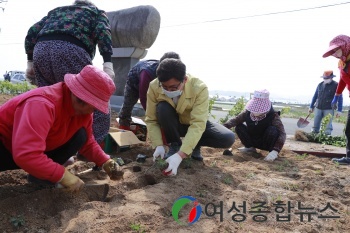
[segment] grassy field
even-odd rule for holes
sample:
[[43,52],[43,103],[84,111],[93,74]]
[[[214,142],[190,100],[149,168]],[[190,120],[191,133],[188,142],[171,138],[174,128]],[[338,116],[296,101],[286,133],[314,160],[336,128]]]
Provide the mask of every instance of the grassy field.
[[[305,118],[306,117],[308,113],[309,105],[305,104],[288,104],[277,102],[279,103],[273,103],[273,106],[275,110],[283,112],[282,113],[282,117],[299,119],[301,117]],[[215,102],[213,106],[213,109],[218,110],[228,111],[234,107],[234,103],[228,102]],[[340,118],[336,118],[332,121],[334,122],[341,123],[346,123],[347,115],[347,111],[348,107],[345,107],[345,109],[343,109],[343,113],[341,117]],[[312,119],[314,116],[313,112],[310,116]]]

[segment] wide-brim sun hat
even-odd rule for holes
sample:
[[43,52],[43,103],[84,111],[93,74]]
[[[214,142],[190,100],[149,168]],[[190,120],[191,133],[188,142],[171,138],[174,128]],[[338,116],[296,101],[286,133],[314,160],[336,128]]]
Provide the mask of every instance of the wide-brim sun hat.
[[333,53],[341,47],[338,45],[332,44],[334,45],[330,45],[326,52],[324,53],[322,57],[324,58],[329,56],[333,54],[335,54]]
[[252,99],[247,103],[245,109],[253,113],[265,113],[269,111],[271,107],[271,102],[269,99],[269,92],[265,89],[261,90],[258,90],[254,91],[254,95]]
[[79,74],[66,74],[64,77],[64,81],[72,93],[80,99],[87,103],[91,105],[96,109],[106,114],[109,112],[109,102],[111,95],[115,92],[116,88],[113,80],[109,76],[108,74],[96,67],[91,65],[88,65],[83,68]]
[[333,71],[329,70],[328,71],[324,71],[323,75],[320,77],[326,79],[332,78],[337,76],[333,74]]

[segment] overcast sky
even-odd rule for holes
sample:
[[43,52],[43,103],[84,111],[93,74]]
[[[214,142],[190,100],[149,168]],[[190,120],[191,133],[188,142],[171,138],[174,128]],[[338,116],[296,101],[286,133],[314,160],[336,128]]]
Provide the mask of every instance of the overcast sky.
[[[347,34],[348,30],[346,24],[350,10],[350,2],[335,0],[221,0],[210,1],[206,0],[179,0],[175,1],[159,0],[140,1],[132,0],[95,0],[94,3],[100,8],[106,11],[115,11],[139,5],[153,5],[161,14],[161,26],[159,34],[155,42],[144,59],[159,59],[166,51],[174,51],[179,53],[189,73],[201,79],[206,82],[210,90],[230,90],[248,92],[265,88],[271,92],[271,100],[280,98],[310,102],[318,83],[322,81],[320,77],[324,70],[333,70],[337,76],[334,80],[339,81],[339,72],[337,68],[337,60],[332,57],[322,59],[322,55],[327,48],[330,40],[340,34]],[[0,74],[13,69],[26,70],[26,56],[23,42],[29,27],[46,15],[49,10],[57,6],[70,4],[74,1],[58,0],[8,0],[8,3],[0,5],[5,7],[5,12],[0,11]],[[93,64],[102,68],[102,60],[98,52]],[[345,103],[349,104],[348,90],[344,90]]]

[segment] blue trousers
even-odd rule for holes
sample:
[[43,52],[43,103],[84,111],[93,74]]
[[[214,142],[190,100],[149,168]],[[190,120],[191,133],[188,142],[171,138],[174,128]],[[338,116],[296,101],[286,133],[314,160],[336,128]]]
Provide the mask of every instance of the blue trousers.
[[314,125],[312,128],[312,132],[315,133],[319,133],[322,119],[328,115],[329,114],[333,115],[332,116],[330,120],[328,125],[326,126],[325,133],[327,135],[331,135],[332,129],[333,131],[332,122],[334,114],[334,110],[332,109],[323,110],[316,108],[315,107],[314,114]]

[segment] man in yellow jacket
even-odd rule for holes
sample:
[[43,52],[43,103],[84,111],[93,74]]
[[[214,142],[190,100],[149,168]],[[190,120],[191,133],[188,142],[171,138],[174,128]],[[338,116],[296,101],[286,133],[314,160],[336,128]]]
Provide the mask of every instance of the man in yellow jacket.
[[[217,148],[229,148],[234,142],[234,133],[220,124],[208,121],[209,111],[209,95],[207,86],[200,80],[196,78],[186,76],[186,66],[180,59],[167,58],[160,63],[157,69],[157,78],[151,82],[147,93],[147,99],[146,122],[150,139],[155,150],[153,155],[154,160],[158,157],[165,158],[168,163],[168,167],[165,171],[167,175],[176,175],[178,167],[183,159],[189,155],[196,160],[202,161],[203,158],[200,153],[200,146],[207,146]],[[167,142],[169,145],[169,151],[165,156],[165,149],[163,143],[161,130],[163,131]]]

